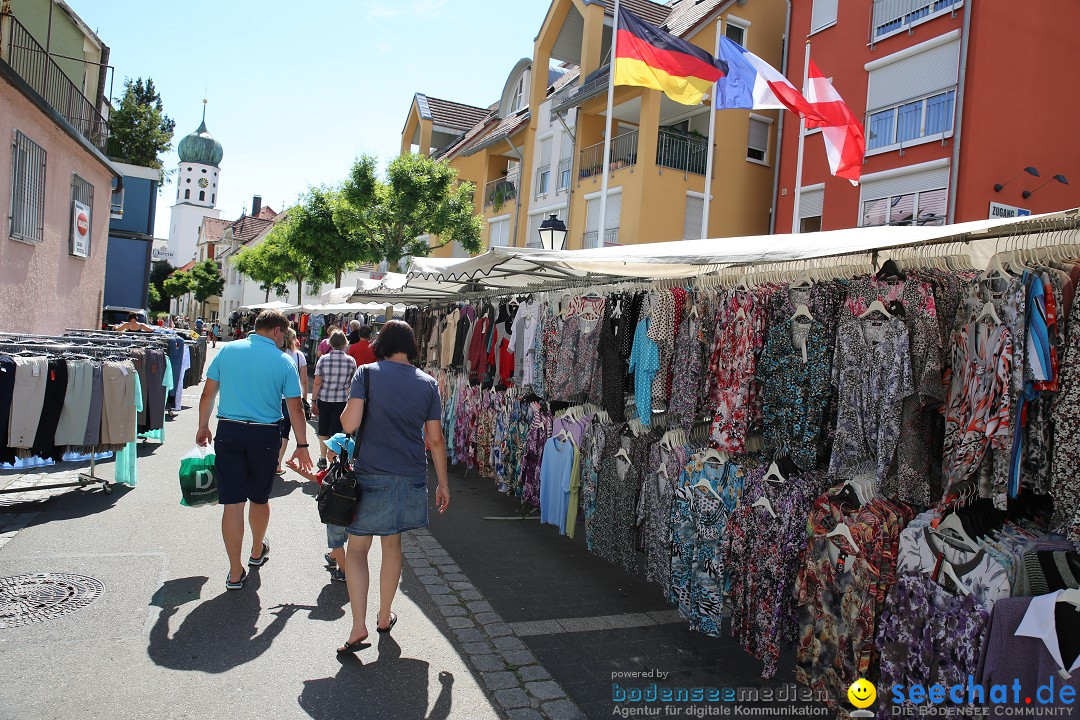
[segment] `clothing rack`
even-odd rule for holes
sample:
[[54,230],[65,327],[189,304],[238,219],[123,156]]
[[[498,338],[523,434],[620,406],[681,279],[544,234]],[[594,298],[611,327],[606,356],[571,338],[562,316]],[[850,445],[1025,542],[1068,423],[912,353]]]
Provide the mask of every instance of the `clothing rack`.
[[[102,360],[117,359],[130,359],[125,350],[155,346],[157,350],[164,345],[164,338],[154,338],[148,333],[143,337],[112,337],[96,338],[92,336],[66,335],[58,336],[27,333],[12,333],[0,331],[0,353],[24,356],[42,354],[47,356],[59,352],[87,356]],[[96,483],[101,484],[103,493],[112,494],[112,482],[95,474],[97,453],[91,450],[89,472],[80,472],[75,481],[34,486],[29,488],[10,488],[0,489],[0,494],[5,494],[72,487],[84,487]],[[95,341],[105,340],[109,343],[105,345]]]

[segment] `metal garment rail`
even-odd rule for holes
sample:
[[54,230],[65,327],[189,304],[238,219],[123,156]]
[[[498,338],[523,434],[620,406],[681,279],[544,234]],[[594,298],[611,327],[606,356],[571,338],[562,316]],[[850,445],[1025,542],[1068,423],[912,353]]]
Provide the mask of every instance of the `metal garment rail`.
[[[128,359],[125,352],[130,349],[146,348],[161,349],[165,346],[164,339],[151,337],[139,338],[97,338],[65,335],[61,336],[0,332],[0,354],[25,355],[37,353],[51,355],[64,354],[89,356],[103,359]],[[112,482],[95,474],[97,453],[91,448],[89,473],[80,472],[75,481],[40,485],[23,488],[0,488],[0,495],[72,487],[84,487],[96,483],[101,484],[103,493],[109,494],[113,491]]]

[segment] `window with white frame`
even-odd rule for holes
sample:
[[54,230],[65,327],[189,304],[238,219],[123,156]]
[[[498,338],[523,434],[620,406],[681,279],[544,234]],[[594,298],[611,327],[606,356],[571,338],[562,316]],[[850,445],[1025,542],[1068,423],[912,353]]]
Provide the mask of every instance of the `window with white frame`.
[[515,112],[523,107],[524,97],[525,73],[522,73],[518,80],[510,105],[510,112]]
[[489,222],[489,247],[504,246],[510,245],[510,233],[511,229],[510,218],[511,217],[508,216]]
[[837,23],[838,5],[838,0],[813,0],[811,27],[811,33],[817,32]]
[[618,238],[621,210],[622,193],[620,187],[617,192],[609,191],[604,222],[604,233],[599,233],[601,201],[599,192],[595,197],[587,196],[586,219],[586,227],[583,242],[583,248],[596,248],[620,244]]
[[540,225],[545,221],[553,214],[559,219],[566,223],[567,219],[567,208],[564,206],[556,209],[548,209],[535,212],[530,214],[528,223],[527,234],[525,239],[526,247],[531,248],[543,248],[539,232]]
[[821,223],[823,212],[824,184],[815,186],[803,187],[800,194],[799,209],[799,233],[814,232],[821,230]]
[[46,151],[17,129],[13,138],[12,153],[11,215],[9,233],[12,238],[29,242],[40,242],[43,238],[45,191]]
[[764,164],[768,164],[769,135],[770,123],[769,119],[754,115],[750,115],[746,157],[748,161]]
[[882,152],[946,137],[953,131],[960,40],[947,35],[922,44],[923,50],[914,52],[906,50],[896,54],[900,58],[894,61],[887,58],[868,64],[869,71],[867,109],[867,152]]
[[861,188],[860,226],[900,225],[912,226],[944,225],[946,217],[948,194],[949,166],[939,163],[928,169],[916,169],[912,172],[887,171],[881,180],[872,175],[865,176]]
[[545,196],[550,189],[551,171],[552,137],[541,140],[540,145],[540,149],[539,162],[536,173],[536,184],[534,196],[537,197]]
[[740,46],[745,47],[747,29],[745,24],[729,18],[725,21],[725,36]]

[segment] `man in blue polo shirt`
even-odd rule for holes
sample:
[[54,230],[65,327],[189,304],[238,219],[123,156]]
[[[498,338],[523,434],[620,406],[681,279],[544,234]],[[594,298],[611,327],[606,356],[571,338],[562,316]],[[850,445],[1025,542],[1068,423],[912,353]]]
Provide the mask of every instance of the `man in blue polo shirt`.
[[[203,446],[214,440],[219,500],[223,507],[222,533],[230,564],[226,585],[227,590],[241,590],[247,574],[242,565],[241,555],[244,536],[244,509],[247,502],[251,503],[248,517],[252,535],[252,551],[247,565],[258,568],[268,560],[269,544],[265,537],[270,514],[268,501],[276,471],[280,441],[281,399],[286,399],[297,447],[292,457],[306,471],[312,468],[306,436],[306,425],[296,364],[280,349],[290,322],[280,311],[264,310],[256,320],[254,333],[245,339],[225,345],[210,364],[200,402],[200,421],[196,441]],[[217,438],[211,434],[209,426],[210,415],[219,392]]]

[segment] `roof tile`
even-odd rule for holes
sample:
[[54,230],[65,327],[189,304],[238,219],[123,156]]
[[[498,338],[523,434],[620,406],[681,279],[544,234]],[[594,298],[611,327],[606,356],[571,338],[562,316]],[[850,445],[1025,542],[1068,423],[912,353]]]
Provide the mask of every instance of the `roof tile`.
[[447,127],[465,132],[472,128],[490,112],[486,109],[446,100],[425,96],[430,113],[434,124],[440,126]]

